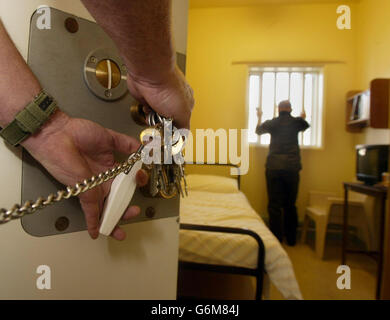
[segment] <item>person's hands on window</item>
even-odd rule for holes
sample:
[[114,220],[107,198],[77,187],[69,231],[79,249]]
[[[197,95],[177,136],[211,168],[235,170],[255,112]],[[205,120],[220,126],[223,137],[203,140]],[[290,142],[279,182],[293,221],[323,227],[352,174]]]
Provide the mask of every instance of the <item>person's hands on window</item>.
[[261,121],[263,113],[261,109],[259,108],[255,109],[257,110],[257,116],[259,121]]
[[[71,118],[61,111],[57,111],[50,120],[37,135],[32,136],[23,142],[23,146],[28,150],[30,154],[42,164],[54,178],[66,185],[72,185],[94,175],[112,168],[116,165],[114,157],[114,151],[128,155],[137,150],[139,143],[136,139],[102,127],[94,122],[82,119]],[[89,234],[95,240],[99,234],[99,219],[103,209],[104,201],[110,190],[112,180],[79,196],[81,205],[84,212]],[[122,219],[127,220],[139,214],[141,208],[133,206],[128,208]],[[121,241],[127,237],[125,233],[118,225],[110,236]],[[137,174],[137,184],[143,187],[147,182],[147,177],[145,172],[141,170]]]

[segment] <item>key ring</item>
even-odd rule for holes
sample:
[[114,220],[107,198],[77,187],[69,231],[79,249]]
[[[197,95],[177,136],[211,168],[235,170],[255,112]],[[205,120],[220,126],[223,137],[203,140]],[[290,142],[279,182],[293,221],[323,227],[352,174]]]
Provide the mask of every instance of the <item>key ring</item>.
[[147,124],[152,127],[158,124],[164,123],[163,122],[163,117],[162,117],[157,113],[155,111],[151,110],[147,117]]

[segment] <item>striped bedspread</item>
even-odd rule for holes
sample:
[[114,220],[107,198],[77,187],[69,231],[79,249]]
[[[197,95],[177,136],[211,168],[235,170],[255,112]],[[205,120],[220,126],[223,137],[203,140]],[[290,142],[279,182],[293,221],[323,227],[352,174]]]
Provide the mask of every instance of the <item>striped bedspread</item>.
[[[286,299],[303,299],[293,270],[292,264],[287,254],[278,241],[270,231],[259,216],[252,208],[243,192],[224,193],[190,190],[188,197],[182,199],[180,211],[181,223],[222,226],[249,229],[257,233],[264,242],[265,250],[265,269],[271,281]],[[257,268],[257,243],[253,238],[248,236],[195,231],[180,230],[180,250],[179,257],[182,261],[253,268]]]

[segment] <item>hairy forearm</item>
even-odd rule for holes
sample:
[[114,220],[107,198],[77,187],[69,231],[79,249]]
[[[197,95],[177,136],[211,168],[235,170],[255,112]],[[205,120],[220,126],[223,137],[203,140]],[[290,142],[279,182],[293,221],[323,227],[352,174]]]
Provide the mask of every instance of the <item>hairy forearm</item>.
[[3,127],[13,120],[16,114],[28,104],[40,91],[41,87],[38,81],[29,68],[9,37],[0,19],[0,22],[0,90],[0,126]]
[[175,64],[175,53],[173,46],[171,35],[171,0],[82,0],[83,3],[98,23],[108,34],[115,42],[128,68],[130,75],[135,79],[158,84],[163,81],[166,76],[174,70]]
[[[42,89],[39,82],[30,69],[8,35],[0,19],[0,111],[0,126],[4,128],[7,125],[12,121],[17,113],[27,106]],[[40,145],[43,137],[48,135],[52,132],[58,130],[55,128],[61,128],[67,120],[67,116],[63,112],[57,111],[43,126],[40,131],[26,139],[22,144],[26,148],[31,151]]]

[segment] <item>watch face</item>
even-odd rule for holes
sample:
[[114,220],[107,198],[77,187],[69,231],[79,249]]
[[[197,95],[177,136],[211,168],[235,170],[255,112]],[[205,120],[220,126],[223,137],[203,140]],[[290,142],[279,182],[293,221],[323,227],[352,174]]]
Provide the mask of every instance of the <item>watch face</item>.
[[46,111],[48,107],[52,104],[53,100],[51,97],[47,96],[46,96],[44,100],[39,104],[39,107],[44,111]]

